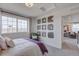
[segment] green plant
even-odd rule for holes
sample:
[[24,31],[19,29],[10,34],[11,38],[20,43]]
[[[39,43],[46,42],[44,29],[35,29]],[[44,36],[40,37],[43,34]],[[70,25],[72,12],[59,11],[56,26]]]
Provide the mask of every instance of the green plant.
[[31,33],[31,35],[36,36],[41,36],[37,33]]

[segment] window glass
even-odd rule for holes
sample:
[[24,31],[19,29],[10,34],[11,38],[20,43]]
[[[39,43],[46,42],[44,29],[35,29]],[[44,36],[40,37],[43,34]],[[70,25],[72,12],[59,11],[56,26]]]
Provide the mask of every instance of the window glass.
[[27,20],[19,19],[10,17],[4,16],[2,16],[2,33],[6,33],[19,32],[27,32],[28,28],[27,27]]
[[74,32],[78,32],[79,30],[79,24],[73,24],[72,27],[72,31]]

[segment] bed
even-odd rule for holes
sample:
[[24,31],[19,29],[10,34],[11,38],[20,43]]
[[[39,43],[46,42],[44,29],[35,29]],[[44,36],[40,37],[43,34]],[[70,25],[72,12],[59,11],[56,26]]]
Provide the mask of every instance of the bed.
[[43,55],[38,45],[33,42],[23,38],[17,38],[19,39],[15,39],[13,40],[15,44],[15,47],[7,49],[7,50],[2,52],[1,55],[2,56],[42,56]]

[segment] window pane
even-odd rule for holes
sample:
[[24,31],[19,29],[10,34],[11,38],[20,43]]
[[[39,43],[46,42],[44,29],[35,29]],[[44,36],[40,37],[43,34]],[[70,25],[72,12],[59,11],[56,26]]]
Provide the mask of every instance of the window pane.
[[2,20],[5,21],[7,21],[7,17],[6,16],[2,16]]
[[3,16],[2,17],[2,24],[7,24],[7,17]]
[[12,22],[8,22],[8,25],[12,26]]
[[25,32],[27,31],[27,21],[25,20],[18,20],[18,31]]
[[16,18],[13,18],[13,22],[16,22]]
[[7,25],[3,25],[2,28],[7,28]]
[[12,18],[8,17],[8,21],[11,22],[12,22]]
[[79,30],[79,24],[73,24],[72,27],[72,31],[74,32],[78,32]]
[[18,20],[18,32],[22,32],[21,28],[22,30],[22,21],[20,20]]
[[2,17],[2,33],[6,33],[7,31],[7,17],[3,16]]

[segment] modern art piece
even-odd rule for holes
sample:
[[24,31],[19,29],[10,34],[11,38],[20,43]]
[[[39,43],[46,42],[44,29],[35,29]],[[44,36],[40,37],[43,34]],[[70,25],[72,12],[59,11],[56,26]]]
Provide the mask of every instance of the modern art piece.
[[42,30],[46,30],[46,25],[42,25]]
[[46,17],[42,18],[42,23],[46,23],[46,18],[44,18]]
[[37,22],[37,24],[40,24],[41,23],[41,19],[38,19]]
[[38,25],[37,28],[37,30],[41,30],[41,25]]
[[48,32],[48,38],[54,38],[54,33],[52,32]]
[[53,22],[53,16],[49,16],[48,18],[48,22]]
[[42,32],[42,37],[46,37],[46,32]]
[[53,30],[53,24],[48,24],[48,30]]
[[39,34],[41,37],[41,32],[39,31],[36,33]]

